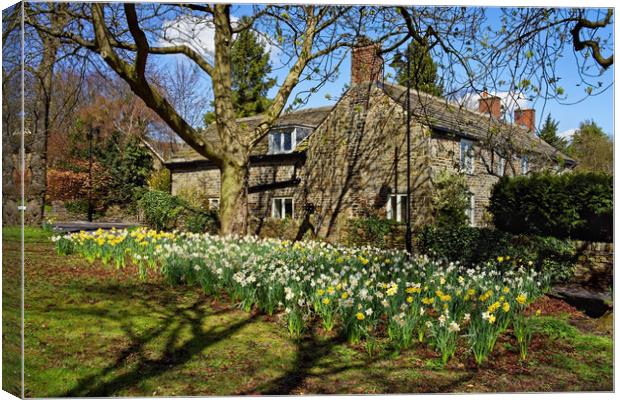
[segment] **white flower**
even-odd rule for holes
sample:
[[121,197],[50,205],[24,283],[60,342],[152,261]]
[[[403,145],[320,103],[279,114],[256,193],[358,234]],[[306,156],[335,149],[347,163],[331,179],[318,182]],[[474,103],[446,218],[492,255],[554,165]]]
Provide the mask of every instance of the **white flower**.
[[464,316],[464,321],[467,322],[469,321],[471,317],[469,313],[465,313]]
[[426,326],[429,328],[433,327],[432,326],[432,322],[430,320],[426,322]]
[[365,314],[368,316],[371,316],[373,314],[373,310],[370,308],[369,308],[365,310]]
[[456,332],[460,331],[460,326],[454,321],[452,321],[449,325],[448,330],[451,332]]
[[441,315],[438,319],[439,320],[439,324],[440,326],[444,326],[445,322],[446,322],[446,318],[445,315]]
[[383,299],[381,303],[385,308],[389,308],[390,305],[388,301],[384,299],[384,301]]

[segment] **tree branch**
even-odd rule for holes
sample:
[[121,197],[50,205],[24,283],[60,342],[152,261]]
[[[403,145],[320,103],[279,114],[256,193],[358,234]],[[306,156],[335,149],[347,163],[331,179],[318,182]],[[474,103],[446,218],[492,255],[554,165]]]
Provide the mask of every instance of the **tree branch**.
[[602,68],[606,69],[613,65],[614,57],[612,53],[609,57],[602,56],[600,47],[598,41],[592,40],[581,40],[580,33],[583,28],[590,29],[604,28],[610,23],[613,15],[613,9],[609,8],[604,19],[597,21],[591,21],[584,18],[580,18],[575,26],[571,31],[575,51],[581,51],[587,47],[592,51],[593,58]]
[[145,34],[140,28],[134,3],[124,3],[124,8],[130,32],[135,41],[137,50],[136,51],[135,70],[139,79],[141,80],[145,80],[145,76],[146,64],[149,52],[149,44]]
[[92,3],[92,10],[93,17],[92,21],[97,52],[103,57],[104,61],[128,83],[132,91],[142,99],[148,107],[155,111],[167,125],[196,151],[214,162],[219,166],[222,161],[221,153],[212,144],[205,141],[176,111],[165,98],[144,79],[138,77],[137,72],[129,64],[116,54],[111,42],[111,35],[105,25],[102,3]]
[[255,129],[251,141],[252,146],[256,144],[259,140],[267,134],[269,129],[279,116],[287,101],[293,89],[298,82],[302,72],[308,63],[312,58],[311,52],[315,36],[317,31],[318,19],[315,15],[313,7],[307,7],[307,26],[303,36],[304,38],[301,51],[295,63],[289,72],[282,85],[278,91],[267,113],[265,113],[261,121]]

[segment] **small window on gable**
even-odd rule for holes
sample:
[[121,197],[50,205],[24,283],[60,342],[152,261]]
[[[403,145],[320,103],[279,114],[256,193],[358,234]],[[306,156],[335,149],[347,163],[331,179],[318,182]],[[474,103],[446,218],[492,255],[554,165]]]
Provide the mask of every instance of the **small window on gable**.
[[529,173],[529,160],[527,156],[523,156],[521,159],[521,171],[522,175],[525,175]]
[[392,220],[398,222],[405,222],[407,218],[408,198],[407,194],[391,194],[388,199],[387,208],[387,219]]
[[294,203],[292,197],[283,197],[279,198],[272,198],[272,218],[279,219],[294,218],[294,209],[293,205]]
[[468,174],[474,174],[474,156],[473,141],[465,139],[461,139],[460,144],[460,170]]
[[208,201],[209,210],[219,210],[219,203],[220,199],[218,198],[209,198]]

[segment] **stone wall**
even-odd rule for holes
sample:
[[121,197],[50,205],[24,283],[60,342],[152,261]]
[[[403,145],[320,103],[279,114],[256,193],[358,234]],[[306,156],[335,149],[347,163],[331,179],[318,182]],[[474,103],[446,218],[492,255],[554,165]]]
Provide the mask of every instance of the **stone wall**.
[[578,256],[574,274],[571,282],[604,292],[607,292],[613,285],[613,252],[614,248],[613,243],[604,243],[594,242],[574,241]]
[[[171,191],[173,195],[179,195],[183,197],[193,193],[199,194],[203,199],[215,198],[219,199],[221,186],[220,177],[220,171],[215,167],[208,167],[201,169],[193,169],[187,170],[173,169],[171,177]],[[303,203],[299,190],[295,186],[268,190],[256,193],[249,193],[248,202],[250,217],[250,226],[253,233],[259,234],[265,220],[271,217],[271,199],[275,197],[294,197],[294,216],[302,215],[303,209]],[[255,165],[250,167],[249,187],[287,181],[295,178],[297,173],[295,165],[285,164],[277,165]]]
[[[389,194],[406,193],[406,141],[403,109],[374,85],[358,85],[350,90],[347,96],[341,99],[327,118],[309,138],[306,163],[302,173],[303,191],[306,195],[306,201],[314,205],[316,211],[313,217],[314,229],[320,236],[328,238],[340,238],[348,218],[360,216],[368,212],[381,216],[386,216]],[[428,208],[430,197],[429,161],[428,156],[429,134],[420,124],[412,126],[412,184],[413,200],[412,215],[416,224],[428,222]]]
[[[349,218],[371,214],[386,217],[389,194],[406,193],[406,117],[403,107],[388,96],[377,85],[360,84],[352,87],[340,100],[325,119],[307,139],[305,165],[296,167],[294,163],[273,165],[252,165],[250,169],[250,187],[289,180],[298,177],[302,180],[297,186],[252,193],[249,198],[252,232],[258,234],[271,214],[271,198],[285,196],[294,198],[295,218],[308,221],[319,237],[335,240],[342,238],[345,233],[341,231]],[[413,205],[411,214],[415,226],[432,222],[433,177],[444,169],[457,173],[460,167],[460,136],[434,132],[414,120],[411,127],[412,143],[411,157]],[[474,172],[465,176],[475,201],[475,226],[490,226],[491,218],[487,210],[492,187],[499,179],[497,175],[498,159],[497,155],[482,148],[479,142],[474,142]],[[210,169],[172,172],[172,194],[193,188],[203,191],[206,197],[219,197],[220,185],[219,171],[214,167]],[[514,157],[506,162],[505,174],[510,176],[522,174],[520,158]],[[530,171],[542,169],[552,164],[551,160],[541,160],[531,157]],[[305,211],[308,204],[314,205],[314,213],[308,216]],[[267,152],[267,140],[262,140],[259,147]]]

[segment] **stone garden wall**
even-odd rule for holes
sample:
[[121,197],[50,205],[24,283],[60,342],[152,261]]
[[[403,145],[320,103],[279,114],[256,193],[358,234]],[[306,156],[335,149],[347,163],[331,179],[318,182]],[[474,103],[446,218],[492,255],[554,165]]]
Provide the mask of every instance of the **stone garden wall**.
[[603,243],[595,242],[575,241],[578,257],[572,282],[581,285],[604,292],[606,292],[613,286],[613,252],[614,248],[613,243]]

